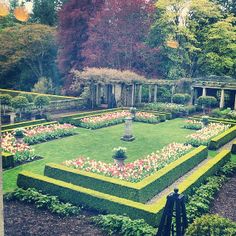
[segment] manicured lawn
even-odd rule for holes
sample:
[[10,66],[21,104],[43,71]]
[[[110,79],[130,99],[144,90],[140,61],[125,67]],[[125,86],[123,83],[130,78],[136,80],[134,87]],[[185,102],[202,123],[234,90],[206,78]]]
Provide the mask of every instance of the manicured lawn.
[[78,128],[78,135],[73,136],[37,145],[34,146],[36,154],[44,157],[44,159],[23,165],[10,170],[4,171],[3,177],[4,181],[4,192],[12,191],[16,186],[17,174],[23,170],[28,170],[33,172],[42,174],[45,164],[51,162],[60,163],[66,160],[73,159],[82,155],[90,158],[107,162],[112,162],[112,149],[115,147],[122,146],[127,147],[128,158],[127,161],[133,161],[143,157],[157,150],[170,143],[175,142],[183,143],[186,139],[187,135],[192,133],[193,131],[182,128],[183,124],[183,119],[176,119],[155,125],[140,123],[134,123],[133,130],[134,128],[135,141],[129,143],[120,140],[120,138],[123,134],[124,130],[124,126],[123,124],[96,130],[91,130],[80,128]]

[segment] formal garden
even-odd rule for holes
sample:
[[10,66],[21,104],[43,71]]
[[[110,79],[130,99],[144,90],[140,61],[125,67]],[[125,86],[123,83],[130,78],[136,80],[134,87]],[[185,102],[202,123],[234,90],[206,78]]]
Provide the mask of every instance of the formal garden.
[[0,0],[0,101],[1,109],[0,213],[3,212],[3,220],[0,216],[0,235],[62,235],[173,236],[236,236],[236,76],[236,10],[234,1],[205,0],[199,1],[160,0],[156,1],[134,0],[79,1],[75,0],[34,0],[28,1]]

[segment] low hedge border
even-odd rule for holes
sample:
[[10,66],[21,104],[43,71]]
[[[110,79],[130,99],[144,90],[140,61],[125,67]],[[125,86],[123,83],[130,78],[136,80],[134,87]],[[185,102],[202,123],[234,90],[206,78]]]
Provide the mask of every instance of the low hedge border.
[[84,187],[88,188],[108,194],[112,192],[114,196],[125,198],[130,200],[144,203],[160,192],[175,181],[182,175],[186,173],[197,165],[207,157],[208,152],[206,146],[201,146],[197,148],[184,155],[175,161],[158,171],[152,175],[147,177],[138,183],[134,183],[105,176],[94,173],[73,169],[62,165],[56,164],[47,164],[45,167],[44,174],[45,176],[60,180]]
[[[227,122],[231,123],[236,124],[236,121],[232,119],[217,118],[215,117],[209,117],[210,120],[222,122]],[[201,118],[201,116],[196,115],[194,116],[192,117],[194,118]]]
[[236,142],[234,142],[231,148],[231,152],[232,154],[236,154]]
[[[107,194],[102,193],[97,191],[78,186],[58,180],[26,171],[24,171],[18,174],[17,185],[24,189],[31,188],[35,188],[45,193],[58,196],[60,200],[68,202],[77,205],[83,205],[90,208],[96,209],[102,212],[108,212],[121,215],[125,214],[134,219],[142,218],[148,223],[154,226],[157,226],[161,218],[162,213],[166,200],[166,196],[161,197],[152,204],[148,205],[132,201]],[[203,180],[216,172],[224,163],[230,159],[230,151],[224,150],[213,158],[209,159],[207,163],[200,169],[196,170],[178,185],[179,193],[189,193],[193,187],[199,186]]]
[[[217,118],[211,119],[213,118],[209,117],[209,122],[216,123],[221,123],[226,125],[230,125],[232,126],[236,125],[236,123],[232,121],[228,121],[223,119],[215,119]],[[203,119],[200,117],[195,116],[188,118],[194,120],[198,121],[200,121]]]
[[40,125],[44,126],[53,124],[57,124],[59,122],[55,121],[51,121],[53,122],[46,122],[32,125],[26,126],[22,126],[10,129],[4,130],[3,129],[2,134],[9,132],[11,132],[18,128],[31,128],[39,126],[42,126]]
[[36,120],[30,121],[22,122],[6,125],[2,125],[1,127],[3,132],[5,130],[18,128],[31,125],[40,124],[47,122],[45,119],[38,119],[40,120]]
[[1,153],[2,159],[2,165],[3,169],[10,168],[14,167],[14,155],[10,153],[4,152]]
[[98,110],[86,112],[82,112],[77,114],[69,115],[61,116],[60,119],[65,118],[73,118],[71,119],[78,118],[82,118],[91,116],[95,116],[99,114],[107,113],[115,111],[126,110],[130,109],[125,107],[123,108],[118,108],[108,109]]
[[236,137],[236,126],[233,126],[233,127],[229,129],[215,137],[211,139],[211,140],[208,146],[209,150],[216,150]]

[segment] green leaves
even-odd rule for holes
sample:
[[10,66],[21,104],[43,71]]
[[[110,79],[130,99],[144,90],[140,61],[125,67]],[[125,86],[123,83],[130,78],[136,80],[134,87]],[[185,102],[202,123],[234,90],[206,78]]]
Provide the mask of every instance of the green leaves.
[[143,220],[132,220],[128,217],[124,216],[110,214],[108,215],[100,215],[92,218],[92,220],[95,224],[99,226],[109,235],[113,235],[117,233],[120,235],[127,236],[134,236],[132,235],[141,236],[151,236],[156,234],[156,229],[149,225]]
[[36,189],[30,188],[26,190],[19,188],[17,188],[13,193],[9,194],[6,196],[6,200],[10,200],[17,199],[17,200],[29,203],[33,203],[35,204],[37,208],[42,208],[50,210],[53,213],[59,214],[59,215],[63,216],[78,215],[80,212],[80,208],[76,207],[69,203],[64,203],[60,201],[59,200],[57,196],[55,196],[45,195],[40,192],[39,193]]

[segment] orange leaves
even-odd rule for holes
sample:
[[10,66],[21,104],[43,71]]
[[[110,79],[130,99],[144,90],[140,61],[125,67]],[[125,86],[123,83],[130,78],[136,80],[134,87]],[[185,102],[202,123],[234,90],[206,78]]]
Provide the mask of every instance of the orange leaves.
[[17,20],[22,21],[20,22],[24,22],[28,21],[29,17],[29,13],[27,11],[25,7],[17,7],[16,9],[15,7],[14,14]]

